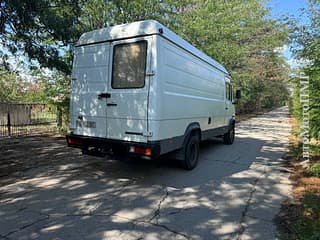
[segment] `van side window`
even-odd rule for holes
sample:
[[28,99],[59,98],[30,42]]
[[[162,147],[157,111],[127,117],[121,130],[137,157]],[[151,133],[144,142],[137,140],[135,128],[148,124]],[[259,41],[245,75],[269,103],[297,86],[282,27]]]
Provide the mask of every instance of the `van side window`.
[[114,46],[113,53],[112,76],[111,84],[113,89],[128,88],[143,88],[145,84],[146,63],[147,47],[147,41],[139,41],[139,42],[120,44]]
[[226,82],[226,98],[227,100],[232,101],[232,85],[230,83]]

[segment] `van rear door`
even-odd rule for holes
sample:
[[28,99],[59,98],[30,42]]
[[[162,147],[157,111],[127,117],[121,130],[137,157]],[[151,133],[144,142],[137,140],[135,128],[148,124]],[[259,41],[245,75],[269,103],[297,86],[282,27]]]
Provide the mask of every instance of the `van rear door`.
[[150,61],[152,37],[142,37],[138,38],[116,41],[111,43],[110,60],[111,58],[108,92],[111,96],[106,100],[107,104],[107,138],[121,140],[141,142],[147,142],[148,130],[147,120],[148,102],[149,80],[149,75],[151,66]]
[[91,45],[75,47],[74,53],[74,60],[71,86],[72,90],[70,105],[71,109],[71,125],[70,127],[74,134],[88,136],[106,138],[107,134],[106,103],[104,99],[98,96],[102,93],[107,92],[107,84],[109,81],[110,60],[109,62],[110,54],[110,43],[100,43]]
[[232,86],[230,78],[226,77],[225,80],[225,126],[228,126],[230,123],[230,119],[232,119],[234,114],[234,106],[232,102],[233,102],[233,95]]

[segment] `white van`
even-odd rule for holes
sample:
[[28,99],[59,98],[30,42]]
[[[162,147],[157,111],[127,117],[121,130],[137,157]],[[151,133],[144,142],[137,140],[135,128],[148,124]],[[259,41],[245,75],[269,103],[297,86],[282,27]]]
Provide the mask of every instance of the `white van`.
[[225,144],[232,144],[234,140],[235,114],[233,99],[231,77],[224,67],[156,21],[148,20],[106,28],[85,33],[81,36],[75,47],[71,88],[70,118],[70,128],[71,132],[67,137],[68,146],[81,148],[85,154],[118,154],[137,155],[152,159],[157,158],[161,155],[174,151],[176,158],[181,159],[185,169],[193,169],[198,162],[199,148],[199,142],[216,136],[221,136]]

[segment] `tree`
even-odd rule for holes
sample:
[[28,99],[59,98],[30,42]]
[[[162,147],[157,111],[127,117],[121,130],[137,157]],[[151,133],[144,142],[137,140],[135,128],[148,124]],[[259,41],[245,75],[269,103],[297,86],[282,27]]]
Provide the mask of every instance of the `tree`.
[[80,30],[78,26],[79,22],[80,10],[79,1],[75,0],[48,1],[44,0],[34,1],[26,0],[1,0],[0,21],[0,29],[1,45],[14,54],[20,51],[28,55],[31,60],[36,60],[44,67],[55,68],[63,72],[70,73],[70,58],[65,58],[69,54],[62,54],[61,49],[68,51],[69,44],[77,40],[80,34]]
[[[92,0],[88,1],[74,0],[39,0],[35,1],[27,0],[2,0],[0,6],[0,44],[6,48],[13,54],[19,52],[26,53],[31,60],[36,60],[40,63],[41,67],[46,67],[60,71],[66,74],[71,74],[72,50],[72,46],[79,38],[82,33],[92,30],[118,24],[147,19],[155,19],[167,24],[171,16],[176,12],[180,5],[186,4],[187,0],[180,0],[176,1],[168,0],[137,0],[133,1],[123,0]],[[6,54],[4,51],[0,52],[4,60]]]
[[[291,38],[292,42],[295,47],[295,53],[297,58],[307,63],[301,70],[309,77],[309,116],[310,136],[315,138],[320,139],[320,0],[309,0],[309,9],[306,10],[310,20],[310,24],[308,25],[297,26],[292,33]],[[302,117],[302,107],[299,101],[300,96],[299,91],[301,87],[298,79],[294,79],[293,84],[295,88],[295,94],[293,98],[293,106],[296,116],[301,119]]]
[[[276,97],[269,93],[273,87],[278,88],[280,84],[282,89],[286,89],[284,80],[286,80],[288,71],[284,61],[275,50],[284,45],[287,41],[287,30],[284,24],[282,24],[268,17],[269,10],[265,8],[262,2],[258,0],[251,0],[247,1],[235,0],[226,1],[222,0],[210,0],[206,1],[199,1],[190,8],[180,17],[186,20],[175,29],[184,37],[209,55],[225,65],[232,75],[237,86],[243,89],[243,98],[238,110],[246,112],[251,111],[258,111],[265,107],[276,106],[283,103],[285,98],[288,96],[288,92],[284,91],[280,93],[281,97]],[[279,82],[274,85],[274,81]]]
[[15,72],[11,72],[6,69],[2,67],[0,69],[0,102],[18,102],[22,100],[25,92],[25,84],[22,80]]

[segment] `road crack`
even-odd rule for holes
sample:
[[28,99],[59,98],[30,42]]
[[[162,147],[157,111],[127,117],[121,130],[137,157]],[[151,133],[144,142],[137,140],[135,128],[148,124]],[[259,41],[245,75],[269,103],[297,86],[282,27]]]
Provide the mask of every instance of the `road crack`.
[[[37,220],[22,226],[17,229],[10,232],[5,235],[4,234],[4,238],[7,238],[8,240],[8,236],[9,236],[13,234],[23,230],[32,226],[38,223],[49,219],[50,217],[49,215],[45,215],[43,218],[37,219]],[[43,215],[42,213],[41,215]]]
[[249,209],[255,192],[256,192],[258,183],[266,174],[266,168],[265,168],[262,174],[257,178],[253,181],[251,190],[244,209],[242,212],[241,217],[239,224],[240,225],[239,229],[236,234],[237,234],[237,240],[241,240],[241,238],[246,229],[245,223],[247,218]]
[[155,212],[154,211],[154,215],[149,219],[150,224],[155,218],[157,225],[160,217],[160,215],[161,207],[162,203],[166,200],[169,194],[167,187],[166,190],[165,194],[160,201],[159,200],[158,206]]
[[191,237],[186,234],[183,233],[173,229],[164,224],[161,224],[157,222],[153,222],[144,220],[133,219],[125,217],[116,214],[112,216],[116,216],[120,218],[128,220],[131,223],[136,225],[140,224],[144,224],[151,225],[153,226],[162,228],[167,231],[173,234],[181,236],[185,238],[186,239],[192,239]]
[[[166,187],[166,191],[164,195],[159,202],[156,210],[154,213],[154,215],[148,220],[150,221],[136,221],[138,222],[150,224],[157,227],[160,227],[176,235],[182,236],[183,237],[187,239],[189,239],[191,238],[187,235],[183,233],[177,231],[171,228],[164,224],[160,224],[159,221],[159,220],[161,216],[161,208],[164,201],[168,198],[169,194],[169,192],[167,188]],[[177,214],[183,211],[183,210],[179,211],[178,211],[170,213],[168,214]],[[153,221],[155,218],[155,222]]]

